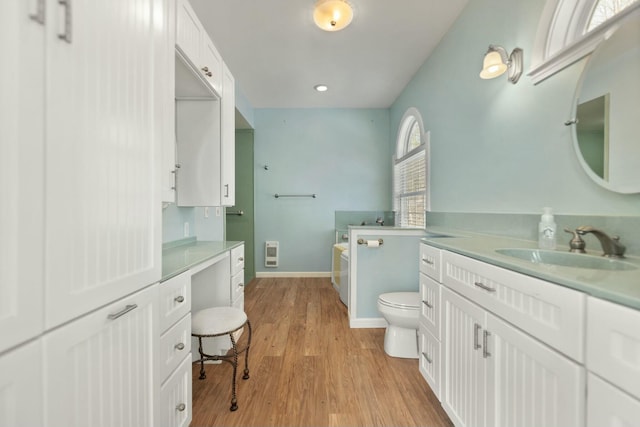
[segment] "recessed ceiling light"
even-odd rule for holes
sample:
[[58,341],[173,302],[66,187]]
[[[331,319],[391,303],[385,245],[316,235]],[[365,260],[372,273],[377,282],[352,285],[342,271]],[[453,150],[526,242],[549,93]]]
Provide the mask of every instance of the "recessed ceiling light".
[[324,92],[328,90],[328,86],[324,84],[319,84],[314,86],[314,89],[319,92]]

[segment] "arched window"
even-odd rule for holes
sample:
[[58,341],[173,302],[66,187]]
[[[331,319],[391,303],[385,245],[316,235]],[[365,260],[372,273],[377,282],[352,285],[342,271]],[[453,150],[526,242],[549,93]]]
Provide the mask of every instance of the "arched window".
[[425,213],[429,208],[427,179],[428,175],[428,134],[425,134],[422,119],[418,110],[412,107],[407,110],[400,123],[396,144],[396,153],[394,157],[394,191],[393,198],[396,217],[396,226],[425,228]]
[[538,28],[532,55],[532,66],[528,75],[532,77],[533,83],[538,83],[592,52],[598,44],[610,34],[610,30],[616,27],[628,16],[640,8],[640,0],[547,0]]

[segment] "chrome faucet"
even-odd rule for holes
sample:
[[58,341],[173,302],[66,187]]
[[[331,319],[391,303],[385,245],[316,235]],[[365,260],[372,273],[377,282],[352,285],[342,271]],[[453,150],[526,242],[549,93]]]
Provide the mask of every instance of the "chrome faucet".
[[615,258],[624,258],[624,254],[626,247],[619,242],[619,236],[610,237],[606,233],[591,226],[581,226],[576,228],[576,232],[581,235],[589,233],[593,234],[600,242],[603,250],[603,256]]

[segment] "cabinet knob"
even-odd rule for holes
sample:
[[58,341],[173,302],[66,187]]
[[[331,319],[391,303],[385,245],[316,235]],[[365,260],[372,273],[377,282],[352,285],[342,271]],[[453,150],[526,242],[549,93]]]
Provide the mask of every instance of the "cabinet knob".
[[176,410],[182,412],[186,409],[186,405],[183,403],[181,403],[176,406]]
[[212,73],[211,72],[207,72],[205,73],[207,77],[212,77]]
[[185,300],[183,296],[179,295],[181,296],[179,296],[174,299],[177,303],[181,303]]
[[424,300],[422,301],[424,305],[425,305],[429,308],[431,308],[429,309],[433,308],[433,305],[427,301]]
[[427,362],[427,363],[431,364],[433,362],[431,358],[429,358],[429,356],[424,352],[422,352],[422,356],[424,357]]
[[183,343],[179,343],[175,345],[174,348],[181,351],[182,350],[184,350],[185,346]]
[[240,287],[244,287],[245,286],[244,283],[239,283],[238,286]]
[[239,257],[238,260],[239,262],[243,262],[244,260],[244,258],[243,257]]
[[206,73],[210,71],[209,70],[207,66],[205,66],[201,68],[202,71]]

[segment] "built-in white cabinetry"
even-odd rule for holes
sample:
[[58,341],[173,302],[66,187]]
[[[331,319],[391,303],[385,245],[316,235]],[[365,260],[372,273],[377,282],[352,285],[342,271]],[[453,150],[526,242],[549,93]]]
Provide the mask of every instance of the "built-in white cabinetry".
[[45,327],[54,327],[160,279],[161,262],[161,228],[160,191],[161,140],[165,127],[161,121],[167,96],[158,94],[155,79],[162,70],[156,70],[156,54],[163,50],[165,4],[155,0],[113,0],[106,2],[61,2],[49,0],[47,13],[46,62],[43,71],[46,91],[45,198]]
[[584,321],[586,298],[582,293],[469,258],[452,252],[421,244],[420,251],[420,280],[423,303],[420,316],[420,334],[421,350],[420,371],[441,400],[443,407],[456,426],[580,426],[585,424],[585,391],[586,373],[583,365]]
[[43,303],[44,189],[44,41],[45,33],[43,24],[39,22],[44,20],[44,3],[21,0],[2,0],[0,4],[0,16],[2,63],[0,70],[0,218],[0,307],[0,352],[38,335],[43,329]]
[[192,300],[191,295],[191,272],[187,271],[163,282],[159,286],[160,327],[158,358],[158,367],[159,373],[157,384],[159,391],[156,407],[156,416],[158,425],[170,427],[188,426],[192,417],[192,408],[191,387],[192,383],[191,368],[191,317],[190,313]]
[[235,79],[224,62],[223,64],[222,87],[223,93],[221,109],[221,188],[221,204],[224,206],[231,206],[235,205]]
[[192,67],[196,74],[214,90],[219,96],[222,92],[222,59],[196,14],[187,0],[177,0],[177,23],[176,46],[183,59]]
[[640,329],[640,312],[617,304],[595,298],[589,296],[587,308],[587,344],[586,367],[589,372],[588,389],[587,425],[591,427],[600,426],[624,426],[637,424],[640,416]]
[[25,427],[40,426],[44,425],[43,406],[43,395],[42,344],[40,339],[26,344],[12,351],[0,356],[0,426]]
[[441,337],[441,323],[440,319],[441,303],[441,286],[439,282],[441,278],[441,250],[421,243],[420,248],[420,271],[419,280],[420,284],[421,304],[419,319],[419,371],[425,379],[438,399],[441,399],[441,382],[440,378],[442,370]]
[[158,285],[155,284],[86,315],[79,319],[46,334],[43,338],[45,397],[45,419],[49,427],[63,426],[118,425],[127,420],[132,426],[154,426],[155,374],[155,360],[157,352],[158,316]]
[[155,71],[159,75],[155,78],[159,100],[158,105],[162,108],[157,111],[163,127],[160,137],[162,143],[161,147],[162,159],[161,177],[162,193],[162,203],[175,203],[176,154],[175,149],[175,83],[176,79],[175,66],[176,20],[176,0],[163,0],[166,6],[166,15],[157,17],[166,31],[158,33],[158,40],[159,48],[156,54],[157,65]]

